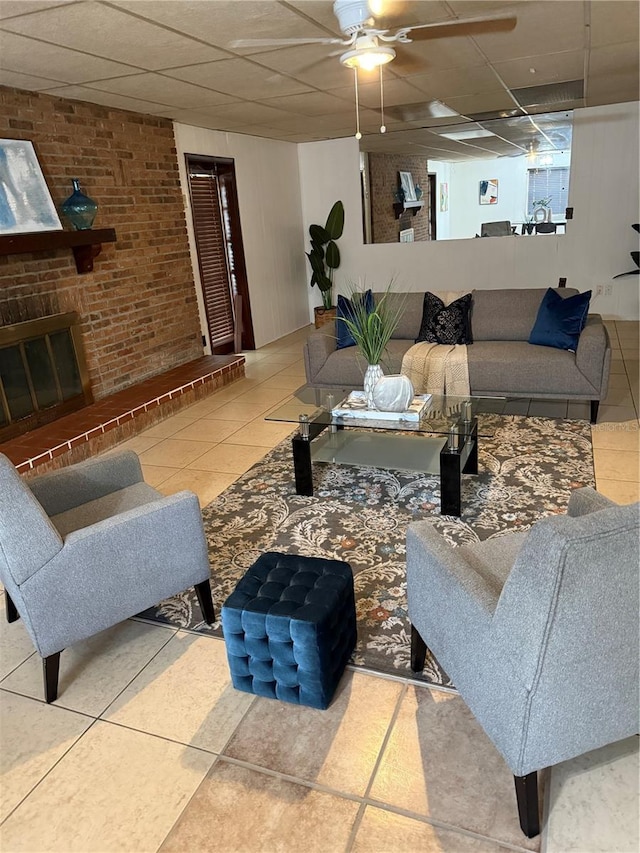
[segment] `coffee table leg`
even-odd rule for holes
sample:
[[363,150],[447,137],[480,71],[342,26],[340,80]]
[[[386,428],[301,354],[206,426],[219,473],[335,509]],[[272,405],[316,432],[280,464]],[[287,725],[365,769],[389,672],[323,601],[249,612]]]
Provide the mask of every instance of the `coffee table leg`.
[[461,516],[461,481],[460,454],[457,449],[450,450],[446,443],[440,454],[441,511],[443,515]]
[[474,418],[466,440],[467,442],[471,442],[471,449],[468,457],[463,469],[463,473],[470,474],[478,474],[478,425],[477,418]]
[[292,437],[293,460],[294,466],[296,494],[307,496],[313,496],[313,485],[311,455],[311,443],[308,437],[298,434]]

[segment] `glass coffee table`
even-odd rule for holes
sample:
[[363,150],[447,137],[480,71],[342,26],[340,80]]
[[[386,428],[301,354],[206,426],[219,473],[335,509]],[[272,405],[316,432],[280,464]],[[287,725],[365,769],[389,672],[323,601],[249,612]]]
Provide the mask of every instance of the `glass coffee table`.
[[439,474],[441,486],[441,514],[461,516],[461,475],[478,473],[478,438],[492,436],[496,430],[489,423],[479,428],[477,415],[482,412],[509,414],[518,400],[498,397],[473,397],[433,396],[427,409],[418,422],[335,417],[331,412],[354,388],[326,390],[304,386],[289,400],[266,415],[265,420],[297,424],[299,429],[292,439],[294,474],[297,495],[313,496],[312,467],[314,463],[332,463]]

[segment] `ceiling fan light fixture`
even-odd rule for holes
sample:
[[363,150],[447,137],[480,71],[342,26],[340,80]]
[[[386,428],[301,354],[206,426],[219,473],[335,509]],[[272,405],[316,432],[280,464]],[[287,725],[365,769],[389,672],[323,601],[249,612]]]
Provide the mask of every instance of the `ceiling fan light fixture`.
[[381,46],[376,44],[369,46],[360,47],[356,44],[354,48],[350,49],[340,56],[340,62],[347,67],[360,69],[366,71],[370,71],[382,65],[389,63],[395,58],[396,54],[395,50],[388,46]]

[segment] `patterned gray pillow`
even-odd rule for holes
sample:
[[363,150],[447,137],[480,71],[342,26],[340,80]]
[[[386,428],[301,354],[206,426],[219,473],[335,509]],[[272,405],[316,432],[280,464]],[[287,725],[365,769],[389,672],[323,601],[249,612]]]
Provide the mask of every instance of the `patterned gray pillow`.
[[432,293],[426,292],[424,296],[422,322],[416,342],[426,342],[451,345],[460,344],[469,344],[473,343],[470,319],[472,295],[466,294],[446,306],[442,300]]

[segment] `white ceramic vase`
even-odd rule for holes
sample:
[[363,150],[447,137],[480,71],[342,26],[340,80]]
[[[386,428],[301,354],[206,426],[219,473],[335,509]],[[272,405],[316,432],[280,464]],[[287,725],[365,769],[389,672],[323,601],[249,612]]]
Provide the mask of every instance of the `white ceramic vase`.
[[383,377],[383,372],[379,363],[374,365],[368,365],[367,369],[364,376],[363,388],[366,396],[367,408],[372,409],[376,408],[374,401],[374,388],[379,379]]
[[407,376],[399,374],[397,375],[389,375],[381,377],[376,384],[374,389],[373,396],[375,406],[379,411],[396,412],[403,412],[407,410],[413,399],[414,393],[413,385]]

